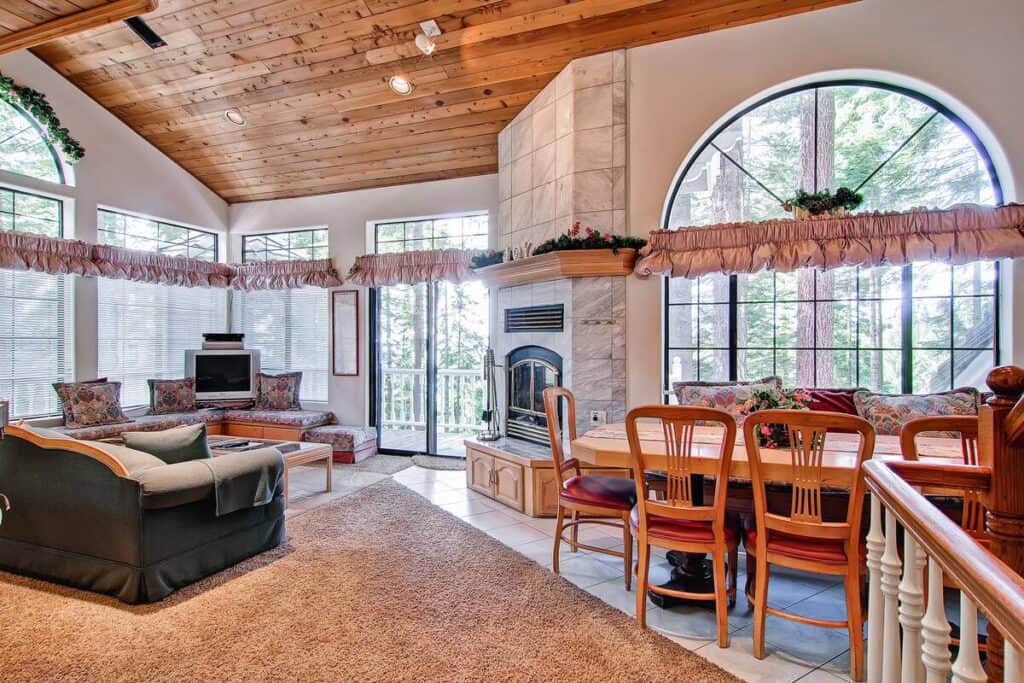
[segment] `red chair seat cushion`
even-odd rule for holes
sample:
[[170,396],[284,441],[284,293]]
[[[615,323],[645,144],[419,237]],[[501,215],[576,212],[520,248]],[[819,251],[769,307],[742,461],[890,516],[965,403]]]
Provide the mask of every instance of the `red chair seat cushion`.
[[[711,523],[702,521],[689,521],[651,515],[648,519],[647,529],[649,537],[692,543],[702,543],[713,544],[715,540]],[[735,526],[726,522],[725,535],[727,546],[736,546],[738,539]],[[639,530],[639,507],[634,507],[631,512],[629,520],[631,530],[635,532]]]
[[636,485],[632,479],[621,477],[598,475],[583,475],[573,477],[565,482],[564,488],[560,493],[560,497],[571,502],[608,508],[623,511],[630,510],[636,503],[637,498]]
[[[843,540],[826,539],[803,537],[776,531],[770,531],[767,546],[768,552],[784,555],[793,558],[840,565],[848,563]],[[745,544],[748,554],[756,553],[757,529],[747,529],[745,539]],[[866,556],[866,547],[862,545],[860,551],[862,559]]]

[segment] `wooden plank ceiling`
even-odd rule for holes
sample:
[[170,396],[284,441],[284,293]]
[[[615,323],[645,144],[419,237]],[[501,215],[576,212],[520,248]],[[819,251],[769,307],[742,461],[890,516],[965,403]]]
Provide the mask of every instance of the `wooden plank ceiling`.
[[[854,0],[166,0],[146,20],[169,45],[152,51],[121,23],[36,47],[37,54],[229,202],[283,198],[490,173],[497,169],[497,134],[571,59],[841,4]],[[3,0],[0,26],[11,30],[98,3],[94,0]],[[425,58],[412,46],[419,22],[435,19],[443,31],[433,55]],[[392,93],[386,81],[397,72],[407,76],[417,87],[407,98]],[[224,118],[229,108],[243,112],[248,124],[240,128]]]

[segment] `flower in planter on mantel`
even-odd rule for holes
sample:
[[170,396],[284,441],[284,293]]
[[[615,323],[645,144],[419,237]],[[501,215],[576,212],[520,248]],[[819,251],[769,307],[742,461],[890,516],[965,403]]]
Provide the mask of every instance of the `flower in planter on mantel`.
[[646,240],[636,237],[615,235],[610,233],[603,233],[590,227],[582,228],[580,222],[576,221],[570,230],[556,238],[549,239],[533,249],[532,254],[537,255],[557,251],[599,249],[610,249],[617,254],[619,249],[625,248],[638,249],[646,245]]
[[[752,391],[750,398],[739,406],[739,414],[745,417],[758,411],[774,409],[807,410],[811,399],[810,393],[802,390],[770,389]],[[760,446],[764,448],[787,448],[790,442],[788,431],[785,425],[777,425],[762,424],[759,428],[758,439]]]

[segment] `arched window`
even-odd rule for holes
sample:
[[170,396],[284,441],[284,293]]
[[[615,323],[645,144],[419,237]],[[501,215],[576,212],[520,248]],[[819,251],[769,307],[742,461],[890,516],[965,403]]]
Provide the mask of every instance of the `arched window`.
[[4,102],[0,102],[0,169],[50,182],[63,184],[65,180],[62,163],[56,151],[45,137],[39,124],[29,115],[19,108]]
[[[927,392],[980,383],[997,358],[998,318],[998,266],[991,261],[957,266],[926,262],[903,267],[841,268],[825,272],[807,271],[668,280],[666,302],[666,385],[682,380],[744,380],[779,374],[786,386],[861,387],[893,392]],[[865,195],[860,211],[898,211],[918,207],[941,208],[964,202],[991,204],[1003,201],[988,153],[971,130],[948,109],[921,94],[877,83],[845,81],[816,84],[778,93],[737,114],[716,130],[689,161],[672,192],[664,226],[675,227],[786,217],[780,203],[801,188],[810,191],[848,187]]]

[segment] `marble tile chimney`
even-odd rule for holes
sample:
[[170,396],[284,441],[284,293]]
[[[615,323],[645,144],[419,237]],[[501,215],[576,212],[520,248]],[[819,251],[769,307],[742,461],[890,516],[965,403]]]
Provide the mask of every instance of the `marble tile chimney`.
[[536,245],[569,229],[575,221],[602,231],[625,232],[626,102],[626,52],[619,50],[574,60],[499,134],[499,205],[498,218],[502,247]]
[[[502,248],[539,244],[568,230],[576,221],[599,230],[626,234],[626,52],[621,50],[574,60],[499,134],[499,226]],[[549,349],[563,357],[562,385],[571,389],[577,397],[577,429],[581,434],[590,428],[590,411],[601,411],[608,422],[623,422],[626,410],[625,277],[586,277],[557,279],[491,290],[493,310],[491,337],[497,362],[504,365],[511,350],[531,344]],[[505,332],[505,309],[563,304],[565,325],[563,331]],[[499,374],[499,402],[506,398],[507,369]]]

